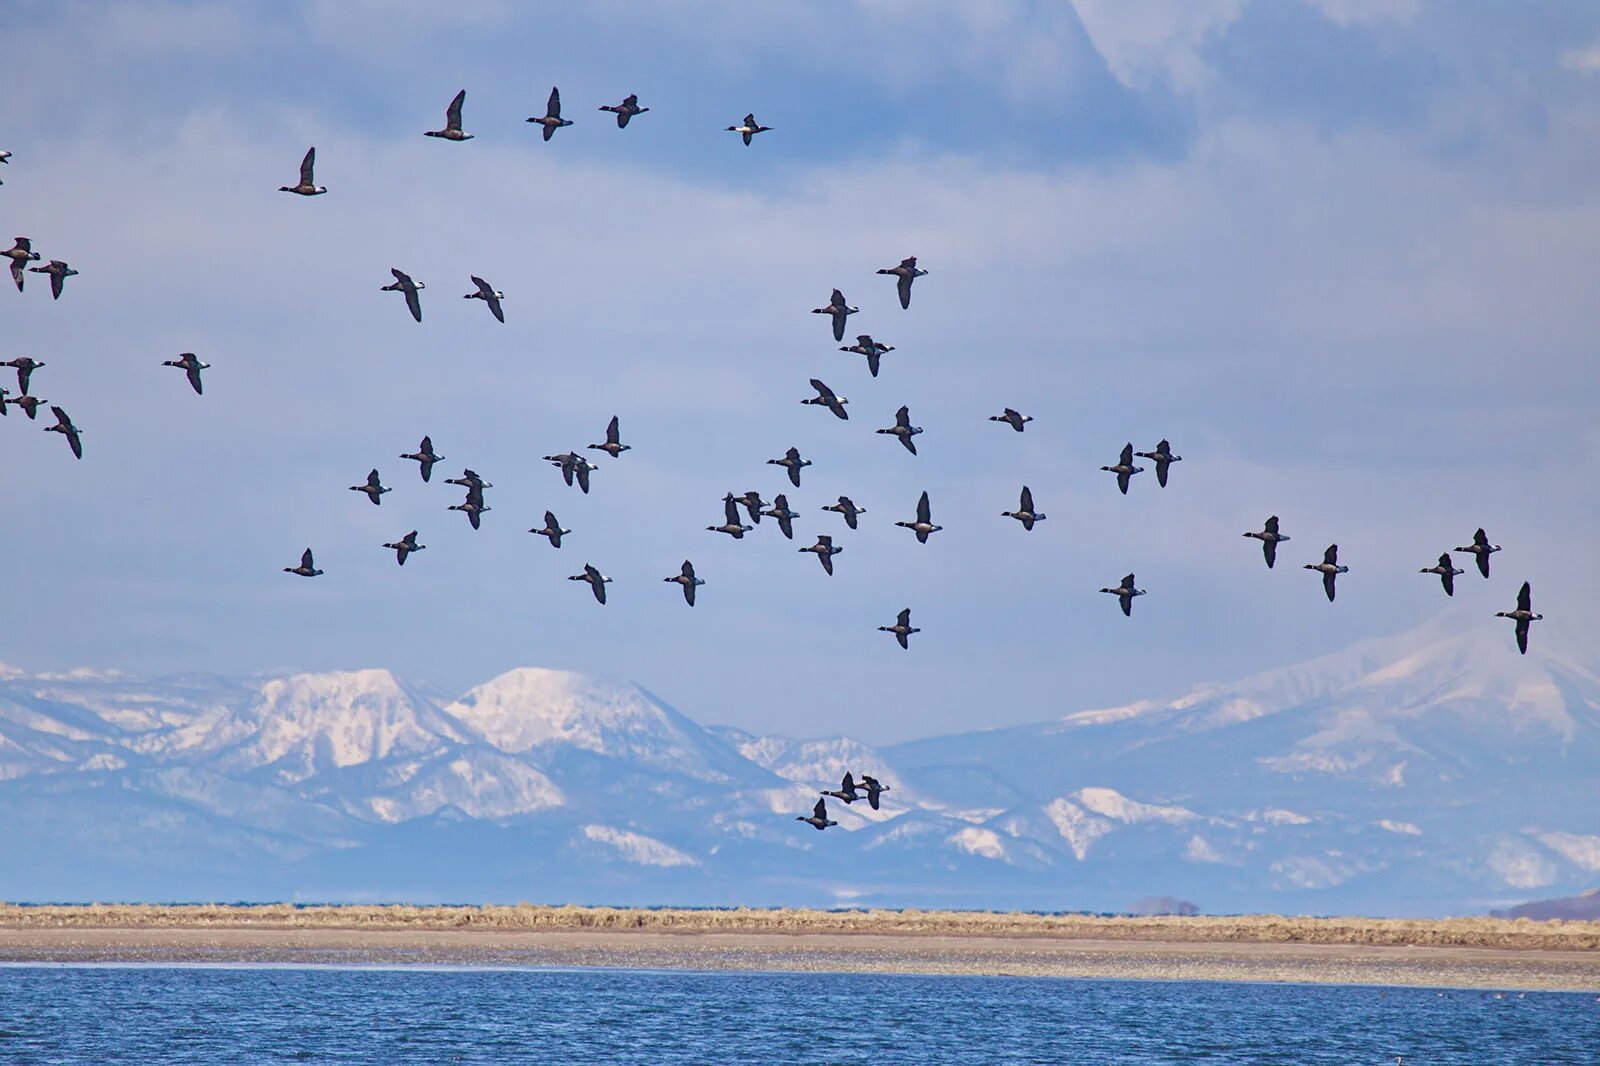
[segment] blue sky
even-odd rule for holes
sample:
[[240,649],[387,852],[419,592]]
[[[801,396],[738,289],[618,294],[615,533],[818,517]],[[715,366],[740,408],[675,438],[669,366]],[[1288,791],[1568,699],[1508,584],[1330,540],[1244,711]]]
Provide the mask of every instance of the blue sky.
[[[0,17],[10,56],[26,58],[0,103],[0,218],[82,272],[54,304],[42,284],[0,293],[0,355],[45,359],[33,391],[66,407],[86,434],[83,462],[14,410],[0,427],[8,570],[0,660],[39,670],[87,664],[145,672],[390,667],[451,694],[513,665],[556,666],[635,679],[696,717],[760,731],[899,739],[1160,696],[1414,625],[1448,605],[1418,570],[1483,524],[1504,547],[1491,582],[1464,581],[1451,608],[1473,618],[1507,607],[1525,577],[1547,615],[1582,613],[1600,588],[1586,552],[1599,542],[1595,265],[1600,223],[1600,10],[1572,4],[1440,4],[1402,0],[1014,3],[451,5],[10,3]],[[740,544],[710,533],[724,492],[789,488],[766,460],[794,443],[811,459],[793,545],[766,523]],[[446,458],[441,474],[471,465],[495,483],[481,533],[445,509],[459,495],[398,458],[428,432]],[[862,311],[850,324],[898,347],[874,381],[810,313],[837,284]],[[599,440],[612,413],[635,450],[603,466],[583,498],[538,457]],[[1165,436],[1184,457],[1165,491],[1141,474],[1125,499],[1098,466]],[[1301,565],[1336,539],[1351,570],[1331,607]],[[911,253],[929,270],[908,313],[874,270]],[[1273,573],[1241,534],[1275,511],[1293,539]],[[555,83],[575,124],[545,145],[526,123]],[[306,200],[276,193],[312,143],[329,196]],[[420,327],[381,286],[394,265],[428,283]],[[923,428],[916,459],[872,432],[904,402]],[[896,527],[925,488],[945,529],[924,548]],[[460,298],[474,272],[508,292],[506,326]],[[471,143],[422,138],[464,86]],[[799,403],[815,375],[852,399],[848,424]],[[1097,590],[1132,569],[1149,592],[1128,621]],[[1026,481],[1050,519],[1029,535],[1001,516]],[[692,612],[662,580],[688,556],[709,582]],[[616,579],[607,609],[563,579],[588,560]],[[822,531],[846,547],[833,580],[795,549]],[[213,366],[200,399],[161,360],[192,350]],[[875,628],[908,604],[923,631],[905,654]],[[631,92],[653,109],[623,133],[595,108]],[[558,553],[525,532],[550,507],[575,533]],[[414,527],[429,548],[400,571],[380,545]],[[858,534],[818,508],[843,492],[870,509]],[[375,464],[394,490],[377,509],[347,490]],[[751,110],[774,129],[747,149],[723,129]],[[279,572],[309,543],[328,575],[308,583]],[[985,420],[1008,403],[1037,417],[1021,437]]]

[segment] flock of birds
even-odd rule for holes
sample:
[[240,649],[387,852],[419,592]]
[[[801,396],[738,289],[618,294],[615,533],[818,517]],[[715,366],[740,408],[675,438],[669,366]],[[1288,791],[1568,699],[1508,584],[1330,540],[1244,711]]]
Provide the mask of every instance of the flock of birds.
[[[754,491],[723,496],[723,522],[705,529],[740,540],[767,516],[774,519],[783,537],[792,540],[797,513],[782,492],[769,503]],[[1131,442],[1124,444],[1116,463],[1099,468],[1114,475],[1119,491],[1126,496],[1134,476],[1145,471],[1134,459],[1152,462],[1159,487],[1166,488],[1172,465],[1183,460],[1164,438],[1151,451],[1136,451]],[[79,273],[64,260],[52,259],[43,266],[29,266],[42,258],[28,237],[16,237],[13,247],[4,251],[17,291],[23,292],[26,272],[48,275],[53,299],[61,298],[66,279]],[[864,797],[874,810],[889,787],[864,774],[859,785],[847,771],[839,789],[822,791],[811,816],[798,818],[821,831],[838,823],[827,818],[827,797],[849,804]],[[0,416],[16,406],[32,421],[44,400],[31,393],[32,374],[46,363],[25,355],[0,362],[16,371],[18,395],[0,386]],[[444,483],[465,488],[465,499],[447,509],[463,512],[475,531],[490,508],[483,493],[493,486],[469,467]],[[566,485],[587,494],[597,465],[576,451],[542,457],[559,470]],[[900,307],[910,310],[914,281],[929,274],[913,255],[876,273],[894,277]],[[1531,585],[1522,583],[1515,609],[1495,614],[1514,621],[1518,650],[1526,654],[1530,623],[1544,617],[1531,611]],[[380,290],[401,293],[411,318],[422,322],[421,293],[427,286],[398,268],[390,268],[393,281]],[[843,342],[849,317],[860,311],[835,287],[827,304],[812,311],[829,317],[834,342]],[[838,350],[865,357],[870,376],[878,378],[884,355],[897,350],[865,333]],[[840,420],[849,420],[848,400],[818,378],[810,378],[813,394],[799,402],[825,409]],[[1321,562],[1304,564],[1305,569],[1319,572],[1327,601],[1335,601],[1337,578],[1350,568],[1339,563],[1337,543],[1327,546]],[[297,184],[280,186],[279,191],[311,198],[330,191],[315,181],[316,149],[312,146],[301,159]],[[464,89],[449,102],[443,129],[426,131],[425,136],[459,142],[475,138],[462,125]],[[895,411],[895,424],[875,431],[895,438],[914,457],[922,427],[913,425],[907,405]],[[912,521],[896,521],[924,544],[943,527],[933,522],[929,494],[922,492]],[[1260,530],[1242,534],[1261,542],[1267,568],[1274,568],[1279,543],[1290,541],[1273,514]],[[563,118],[559,90],[552,87],[545,114],[525,120],[541,126],[544,142],[573,121]],[[504,293],[473,274],[473,289],[462,298],[481,300],[498,322],[505,323]],[[49,406],[56,422],[45,430],[63,434],[75,458],[82,459],[82,432],[59,404]],[[1048,517],[1036,508],[1031,488],[1022,486],[1017,510],[1001,512],[1029,531]],[[678,572],[661,580],[678,585],[688,607],[695,606],[697,590],[706,584],[686,558]],[[191,352],[160,363],[183,371],[194,394],[203,395],[201,372],[210,367]],[[803,470],[813,464],[793,446],[766,463],[783,467],[792,487],[801,487]],[[1470,544],[1452,550],[1472,554],[1484,579],[1490,576],[1490,555],[1500,551],[1479,528]],[[398,457],[418,463],[422,482],[430,482],[434,465],[444,459],[425,435],[416,450]],[[1131,617],[1134,598],[1147,595],[1130,572],[1115,586],[1098,590],[1117,597],[1123,614]],[[799,552],[814,554],[826,575],[834,575],[834,557],[844,550],[825,534]],[[568,580],[586,583],[598,604],[605,605],[610,579],[590,563]],[[615,105],[602,105],[599,110],[614,114],[619,130],[648,111],[632,93]],[[909,649],[909,638],[922,630],[912,625],[909,606],[878,630],[891,634],[902,649]],[[1447,551],[1420,573],[1438,575],[1445,593],[1454,596],[1454,577],[1463,574]],[[619,418],[611,417],[603,441],[586,446],[616,459],[632,447],[621,442]],[[390,490],[374,467],[361,484],[349,486],[377,507]],[[382,547],[394,551],[399,566],[425,547],[415,529]],[[529,530],[559,549],[568,533],[552,511],[544,511],[543,526]],[[844,495],[821,509],[839,514],[852,532],[866,511]],[[726,131],[738,133],[745,145],[772,128],[758,123],[752,113]],[[1008,407],[988,419],[1022,433],[1033,417]],[[297,564],[282,570],[307,579],[324,575],[308,546]],[[0,150],[0,163],[10,163],[11,153]]]

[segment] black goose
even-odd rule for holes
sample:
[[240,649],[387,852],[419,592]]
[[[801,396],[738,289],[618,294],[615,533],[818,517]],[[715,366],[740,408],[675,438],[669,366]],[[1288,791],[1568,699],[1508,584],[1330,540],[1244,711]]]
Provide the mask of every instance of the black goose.
[[408,533],[397,542],[383,544],[385,548],[395,550],[398,565],[403,566],[409,554],[418,551],[423,550],[427,547],[417,543],[418,532],[414,530]]
[[1023,432],[1025,424],[1033,420],[1032,416],[1023,415],[1011,408],[1006,407],[1001,415],[989,416],[989,420],[1008,424],[1018,433]]
[[316,149],[313,145],[306,153],[300,165],[298,185],[292,186],[282,186],[278,190],[303,196],[314,196],[323,194],[328,191],[326,187],[316,185],[314,179],[314,170]]
[[590,474],[599,468],[573,451],[556,455],[548,455],[543,458],[559,468],[565,482],[569,487],[573,485],[575,480],[583,493],[588,494],[590,487]]
[[944,527],[932,523],[929,495],[927,491],[923,491],[917,505],[915,522],[897,521],[894,525],[912,530],[920,543],[926,543],[932,532],[940,531]]
[[568,580],[587,582],[590,586],[595,599],[602,605],[606,604],[607,596],[605,585],[613,580],[604,576],[592,564],[584,564],[583,573],[569,576]]
[[1118,596],[1121,608],[1125,616],[1131,616],[1131,612],[1133,597],[1145,595],[1145,591],[1135,588],[1135,575],[1131,573],[1123,578],[1121,584],[1115,588],[1101,588],[1100,592]]
[[775,518],[779,525],[780,530],[787,539],[793,539],[793,519],[800,517],[798,513],[789,509],[788,502],[785,494],[780,493],[776,497],[772,508],[761,512],[765,516]]
[[894,435],[911,454],[916,455],[917,451],[912,437],[923,432],[921,427],[912,426],[910,422],[908,406],[903,404],[896,412],[896,423],[893,427],[876,429],[875,433]]
[[480,277],[473,275],[469,278],[476,287],[476,292],[465,294],[463,298],[483,300],[499,323],[504,323],[505,319],[501,302],[505,297],[503,292],[496,290]]
[[4,362],[0,362],[0,366],[12,367],[16,370],[19,393],[26,395],[29,391],[32,371],[47,365],[44,361],[39,361],[27,356],[22,356]]
[[769,131],[771,127],[763,126],[756,122],[754,115],[751,113],[746,115],[741,125],[726,127],[727,131],[740,133],[746,146],[750,145],[754,136],[759,133]]
[[1263,530],[1258,532],[1244,532],[1243,536],[1262,541],[1264,558],[1269,569],[1274,567],[1278,543],[1289,541],[1290,537],[1279,532],[1279,517],[1273,514],[1266,521]]
[[842,341],[844,333],[847,316],[858,312],[860,308],[848,306],[841,291],[835,287],[832,292],[829,304],[822,307],[813,309],[812,313],[831,315],[833,336],[836,342]]
[[845,549],[833,545],[831,535],[819,535],[816,544],[809,547],[797,549],[801,552],[815,553],[826,573],[831,577],[834,572],[832,557]]
[[444,483],[475,489],[481,493],[482,490],[494,486],[485,481],[472,468],[464,468],[462,475],[456,478],[447,478]]
[[725,515],[725,524],[705,527],[709,531],[724,533],[735,539],[742,539],[745,532],[751,531],[754,527],[741,524],[738,512],[738,504],[733,495],[729,494],[724,497]]
[[1512,618],[1516,624],[1515,632],[1519,653],[1526,654],[1530,621],[1543,619],[1543,615],[1534,613],[1531,608],[1531,584],[1525,581],[1518,593],[1517,608],[1510,612],[1496,612],[1496,617]]
[[10,271],[15,284],[19,292],[24,290],[25,274],[25,267],[28,262],[37,261],[41,258],[39,253],[32,251],[30,237],[15,237],[13,247],[0,253],[11,260]]
[[811,461],[802,458],[796,447],[790,447],[783,458],[766,460],[769,465],[779,465],[786,468],[789,480],[796,488],[801,486],[801,470],[805,467],[812,465]]
[[865,508],[857,507],[849,497],[840,495],[835,504],[823,506],[822,510],[838,513],[843,516],[848,527],[853,530],[858,529],[858,516],[867,512]]
[[753,525],[759,525],[763,513],[762,509],[768,506],[767,502],[762,500],[758,492],[754,490],[748,490],[741,495],[733,496],[734,501],[744,507],[750,520]]
[[1021,522],[1025,530],[1031,530],[1036,522],[1047,519],[1047,515],[1035,511],[1033,496],[1029,487],[1025,485],[1021,488],[1019,510],[1002,512],[1003,516],[1013,518]]
[[1116,474],[1119,489],[1124,496],[1128,492],[1129,482],[1132,475],[1142,472],[1143,468],[1132,465],[1133,455],[1133,446],[1129,443],[1123,447],[1118,463],[1114,466],[1101,466],[1102,471],[1112,472]]
[[639,107],[637,94],[630,94],[617,106],[601,105],[598,110],[615,113],[618,129],[626,128],[631,118],[636,115],[648,112],[651,109]]
[[925,276],[928,272],[917,268],[917,257],[911,256],[903,260],[896,267],[881,269],[876,272],[881,275],[893,275],[897,277],[897,289],[902,309],[909,309],[913,281],[918,277]]
[[1174,455],[1171,451],[1170,444],[1166,439],[1162,439],[1154,450],[1149,452],[1136,452],[1138,456],[1152,460],[1155,464],[1155,471],[1158,485],[1164,488],[1167,484],[1170,464],[1181,460],[1182,456]]
[[1473,543],[1469,546],[1462,547],[1458,546],[1453,550],[1470,553],[1475,556],[1477,567],[1484,578],[1488,578],[1490,574],[1490,555],[1501,550],[1499,545],[1490,545],[1484,529],[1480,527],[1474,534]]
[[1447,595],[1453,597],[1454,585],[1454,576],[1465,573],[1464,570],[1453,568],[1453,561],[1449,553],[1443,553],[1439,558],[1437,565],[1427,568],[1423,568],[1418,572],[1426,574],[1435,574],[1440,577],[1443,588]]
[[909,649],[908,639],[910,635],[920,632],[919,628],[910,625],[910,607],[900,610],[895,626],[878,626],[879,631],[889,632],[895,635],[897,641],[903,649]]
[[543,128],[542,136],[545,141],[549,141],[556,130],[572,124],[571,120],[564,120],[561,116],[561,102],[558,88],[553,86],[547,102],[547,110],[544,117],[529,117],[525,122],[542,124]]
[[299,565],[295,567],[281,568],[286,572],[304,577],[313,577],[321,575],[325,572],[315,567],[312,549],[308,547],[304,550]]
[[862,787],[866,792],[869,805],[874,810],[880,809],[880,798],[882,793],[892,790],[890,786],[884,785],[872,776],[863,774],[861,778]]
[[1339,565],[1337,560],[1338,552],[1338,544],[1332,544],[1326,549],[1322,563],[1316,564],[1304,564],[1303,568],[1320,572],[1326,596],[1329,602],[1334,602],[1336,593],[1336,579],[1338,575],[1348,572],[1349,567]]
[[193,390],[198,395],[203,394],[201,375],[201,371],[209,368],[211,364],[206,364],[199,361],[195,353],[180,353],[179,359],[173,360],[164,360],[161,365],[179,368],[185,371],[188,382]]
[[446,113],[446,124],[443,129],[435,131],[425,131],[425,135],[457,142],[472,139],[474,135],[463,131],[461,114],[465,96],[465,89],[459,91],[448,106]]
[[481,515],[493,509],[485,505],[482,489],[479,485],[469,485],[467,495],[462,504],[450,505],[447,509],[460,511],[466,514],[473,529],[478,530],[481,526]]
[[403,293],[408,309],[415,321],[421,323],[422,315],[418,292],[426,287],[424,283],[416,282],[406,273],[396,268],[391,268],[391,273],[395,279],[394,283],[381,287],[381,291],[397,291]]
[[[30,420],[35,420],[38,406],[47,402],[36,396],[24,394],[13,399],[5,400],[7,404],[21,408]],[[0,388],[0,392],[5,391]]]
[[364,493],[373,505],[381,505],[381,495],[392,490],[382,486],[378,471],[374,468],[369,473],[364,484],[351,486],[350,490]]
[[[403,454],[398,457],[418,462],[421,477],[424,482],[430,481],[433,465],[445,457],[434,452],[431,437],[425,435],[422,439],[416,452]],[[450,479],[449,483],[461,484],[461,479]]]
[[528,532],[547,537],[552,547],[560,549],[562,537],[572,531],[562,527],[553,512],[547,510],[544,514],[544,527],[531,529]]
[[618,416],[613,415],[607,426],[604,443],[587,445],[588,449],[604,451],[614,459],[619,457],[622,452],[631,450],[631,445],[620,444],[619,425]]
[[836,798],[847,804],[852,803],[860,797],[851,771],[846,771],[842,779],[840,788],[836,790],[824,790],[819,793],[825,797]]
[[878,343],[869,335],[859,335],[855,345],[841,346],[839,350],[862,355],[866,357],[870,375],[876,378],[879,373],[882,354],[895,350],[895,347]]
[[828,827],[837,825],[838,822],[828,819],[825,799],[819,798],[813,809],[813,814],[809,817],[797,816],[797,820],[810,824],[820,832]]
[[45,432],[59,432],[64,435],[75,458],[82,460],[81,432],[73,423],[62,407],[52,405],[50,409],[56,420],[56,424],[46,427]]
[[51,283],[52,299],[59,299],[64,287],[64,282],[67,277],[76,276],[79,272],[69,266],[65,261],[51,260],[45,266],[27,268],[32,272],[50,275]]
[[813,378],[808,381],[816,391],[818,395],[801,401],[803,405],[815,405],[825,407],[841,420],[848,420],[848,414],[843,408],[849,402],[848,398],[836,395],[828,386],[819,379]]
[[680,574],[662,579],[665,581],[680,584],[687,605],[694,607],[696,600],[696,588],[705,584],[705,580],[697,578],[692,564],[689,560],[685,560],[682,565]]

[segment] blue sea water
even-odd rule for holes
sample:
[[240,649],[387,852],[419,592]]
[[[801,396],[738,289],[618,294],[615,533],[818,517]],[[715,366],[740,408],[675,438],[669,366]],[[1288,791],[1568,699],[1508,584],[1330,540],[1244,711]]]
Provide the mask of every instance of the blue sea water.
[[468,1064],[846,1064],[850,1066],[1032,1064],[1392,1064],[1400,1054],[1408,1066],[1600,1064],[1600,1003],[1587,994],[1517,993],[1333,986],[862,975],[530,970],[16,966],[0,968],[0,1064],[253,1064],[257,1063]]

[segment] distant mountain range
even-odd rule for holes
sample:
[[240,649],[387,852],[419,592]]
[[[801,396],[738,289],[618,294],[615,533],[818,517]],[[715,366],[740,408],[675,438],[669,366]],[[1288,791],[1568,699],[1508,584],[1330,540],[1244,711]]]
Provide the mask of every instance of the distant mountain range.
[[[1577,895],[1600,880],[1600,677],[1584,644],[1546,621],[1526,658],[1516,655],[1507,626],[1450,629],[1441,623],[1174,699],[1068,713],[1039,725],[974,732],[872,749],[850,738],[792,739],[699,725],[638,686],[545,669],[515,669],[444,703],[382,669],[244,680],[196,674],[150,680],[89,671],[44,676],[0,666],[0,897],[13,900],[271,899],[833,905],[1122,910],[1147,897],[1176,896],[1210,912],[1472,913],[1536,896]],[[829,801],[840,828],[820,833],[794,820],[847,770],[872,773],[892,786],[881,811]]]

